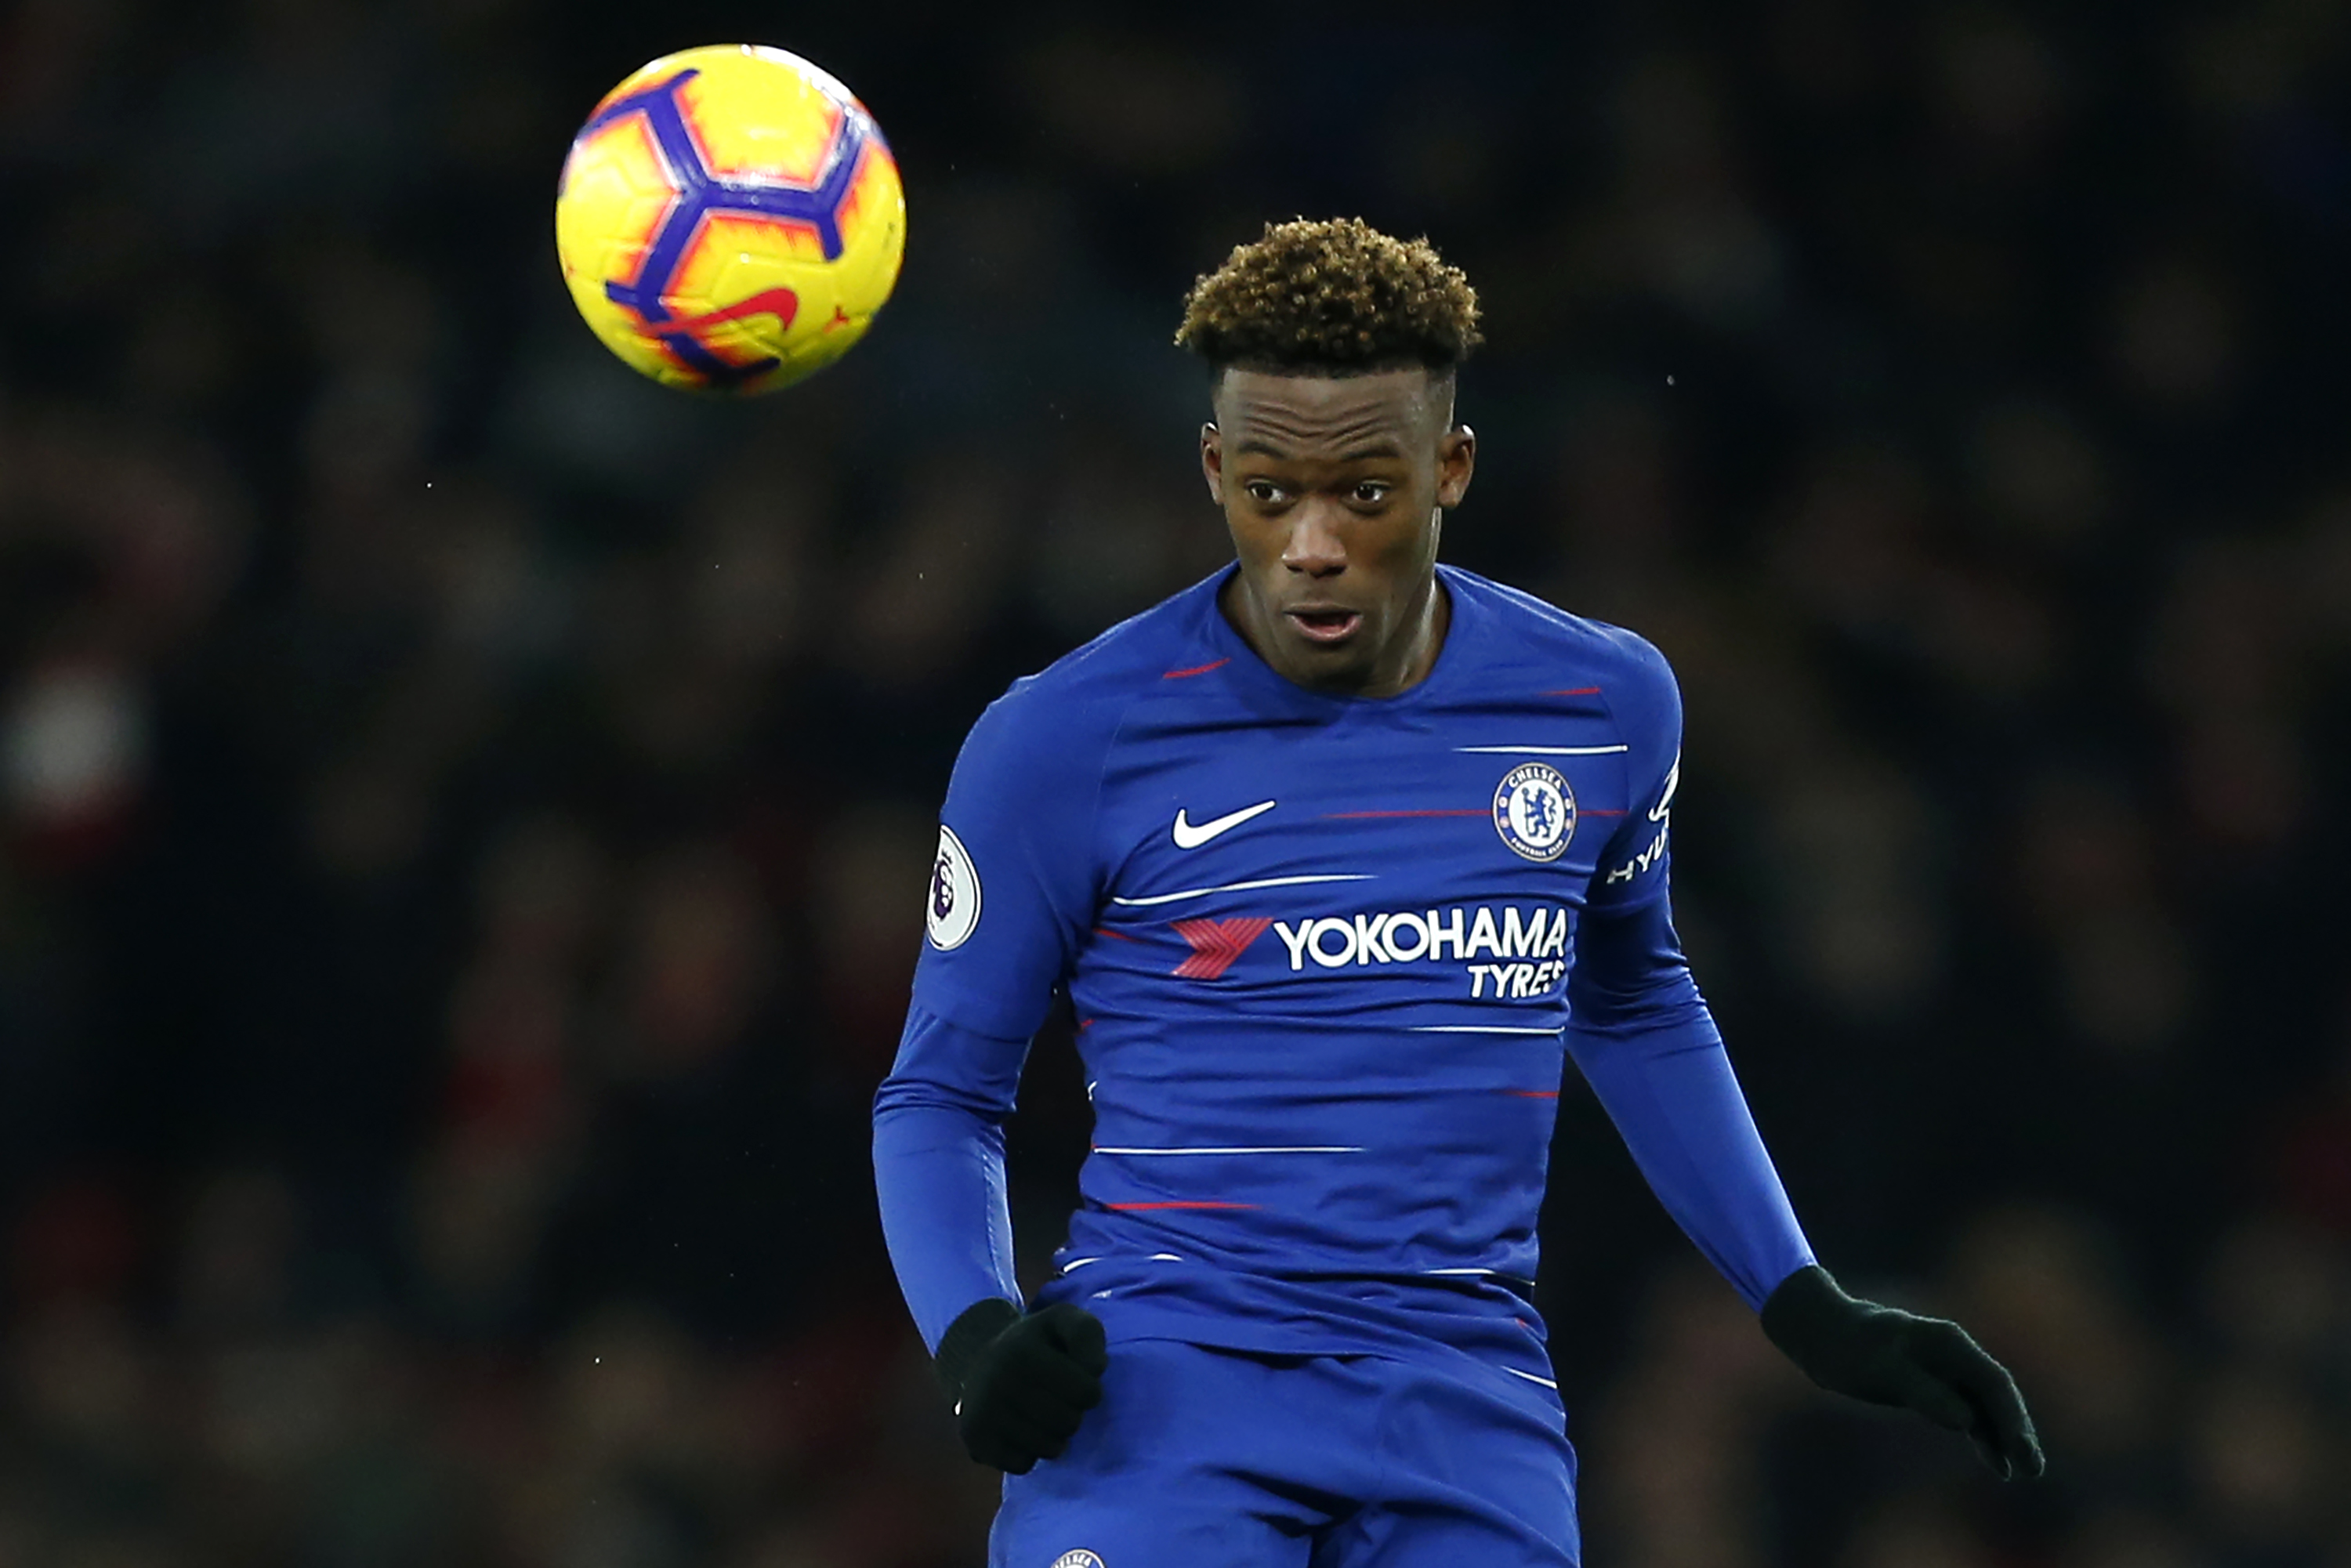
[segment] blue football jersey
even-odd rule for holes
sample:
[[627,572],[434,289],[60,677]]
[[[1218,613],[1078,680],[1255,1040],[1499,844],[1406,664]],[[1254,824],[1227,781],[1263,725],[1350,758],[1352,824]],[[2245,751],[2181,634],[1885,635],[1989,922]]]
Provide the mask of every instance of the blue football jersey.
[[1452,612],[1444,647],[1424,681],[1387,699],[1330,696],[1291,685],[1249,651],[1216,605],[1230,567],[1017,685],[978,720],[958,760],[944,810],[914,1006],[977,1036],[1025,1040],[1063,988],[1071,1000],[1096,1127],[1052,1298],[1081,1301],[1120,1331],[1276,1351],[1380,1343],[1428,1312],[1539,1335],[1528,1304],[1580,922],[1665,898],[1681,712],[1670,670],[1645,641],[1458,569],[1437,568]]

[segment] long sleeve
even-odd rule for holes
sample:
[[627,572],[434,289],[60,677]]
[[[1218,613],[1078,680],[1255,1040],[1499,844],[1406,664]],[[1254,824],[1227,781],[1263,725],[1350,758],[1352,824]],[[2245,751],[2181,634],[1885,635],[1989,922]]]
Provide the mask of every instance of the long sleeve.
[[1758,1307],[1778,1283],[1814,1260],[1743,1096],[1719,1035],[1684,960],[1665,899],[1626,912],[1600,915],[1582,926],[1570,988],[1569,1051],[1616,1127],[1651,1188],[1689,1239],[1750,1305]]
[[1611,696],[1627,742],[1627,763],[1646,809],[1628,815],[1604,854],[1576,935],[1576,956],[1568,978],[1567,1049],[1616,1127],[1651,1188],[1693,1243],[1754,1307],[1788,1276],[1815,1260],[1750,1112],[1720,1037],[1683,955],[1670,914],[1670,827],[1680,772],[1681,704],[1671,670],[1655,649],[1635,638],[1641,659],[1635,677]]
[[1025,1053],[1095,909],[1092,831],[1100,756],[1071,737],[1109,726],[1080,722],[1091,712],[1036,700],[1034,680],[1021,683],[987,711],[967,739],[949,786],[926,905],[926,933],[897,1060],[874,1101],[875,1184],[887,1244],[906,1300],[926,1344],[935,1351],[941,1334],[963,1310],[992,1295],[1018,1301],[1004,1169],[1002,1124],[1011,1113]]
[[935,1351],[946,1327],[967,1307],[990,1296],[1021,1301],[1015,1275],[1003,1161],[1003,1123],[1011,1112],[1028,1041],[977,1034],[948,1022],[917,1006],[910,1010],[895,1064],[875,1097],[873,1148],[877,1195],[886,1242],[901,1287],[926,1346]]

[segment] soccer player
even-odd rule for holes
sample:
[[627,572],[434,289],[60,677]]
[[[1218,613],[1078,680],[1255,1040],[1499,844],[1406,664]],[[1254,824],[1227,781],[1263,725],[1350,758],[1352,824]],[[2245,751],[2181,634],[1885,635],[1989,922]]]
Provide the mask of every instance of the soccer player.
[[[1454,414],[1455,367],[1479,340],[1474,292],[1433,250],[1349,220],[1273,225],[1193,288],[1178,335],[1214,371],[1200,460],[1238,561],[1010,688],[970,731],[949,785],[909,1019],[874,1114],[878,1197],[894,1266],[975,1459],[1008,1471],[989,1556],[998,1568],[1419,1568],[1577,1563],[1573,1458],[1532,1295],[1537,1220],[1564,1057],[1572,1056],[1675,1219],[1761,1316],[1763,1332],[1820,1385],[1966,1431],[2001,1476],[2040,1473],[2039,1443],[2012,1380],[1956,1325],[1848,1297],[1816,1263],[1762,1145],[1670,923],[1667,877],[1682,715],[1671,670],[1643,639],[1437,561],[1442,521],[1470,485],[1478,443]],[[1072,998],[1096,1129],[1056,1278],[1026,1302],[1013,1277],[1000,1139],[1029,1041],[1059,988]]]

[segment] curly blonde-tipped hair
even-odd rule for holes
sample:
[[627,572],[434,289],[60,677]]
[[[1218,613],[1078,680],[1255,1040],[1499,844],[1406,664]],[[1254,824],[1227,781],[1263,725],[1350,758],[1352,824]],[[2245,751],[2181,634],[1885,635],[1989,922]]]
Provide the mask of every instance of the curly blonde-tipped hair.
[[1410,364],[1449,370],[1479,342],[1478,297],[1460,269],[1446,264],[1425,237],[1403,242],[1356,218],[1300,219],[1267,225],[1261,238],[1235,247],[1221,267],[1196,281],[1174,341],[1202,355],[1213,366],[1349,372]]

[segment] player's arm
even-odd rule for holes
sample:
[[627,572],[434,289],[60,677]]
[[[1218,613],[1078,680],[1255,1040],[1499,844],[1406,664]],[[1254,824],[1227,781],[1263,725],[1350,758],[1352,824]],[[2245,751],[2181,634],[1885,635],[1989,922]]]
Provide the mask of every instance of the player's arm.
[[1045,734],[1019,688],[986,713],[967,738],[948,791],[926,916],[926,938],[897,1060],[875,1097],[874,1151],[877,1200],[891,1256],[911,1312],[955,1404],[960,1430],[974,1458],[1018,1473],[1061,1451],[1084,1411],[1097,1402],[1106,1358],[1100,1322],[1073,1306],[1025,1314],[1014,1272],[1002,1139],[1029,1041],[1070,967],[1097,900],[1091,841],[1099,762],[1072,753],[1066,734]]
[[1815,1260],[1761,1139],[1672,925],[1669,899],[1670,819],[1679,768],[1680,705],[1669,668],[1646,643],[1633,679],[1610,695],[1626,735],[1641,810],[1632,811],[1595,872],[1569,982],[1568,1048],[1659,1198],[1686,1233],[1760,1314],[1766,1334],[1821,1386],[1880,1404],[1908,1407],[1949,1428],[1967,1431],[1998,1473],[2039,1475],[2043,1463],[2036,1435],[2012,1379],[1957,1325],[1848,1297]]
[[1062,1451],[1084,1411],[1098,1403],[1106,1354],[1101,1323],[1081,1309],[1065,1304],[1027,1315],[1014,1272],[1003,1157],[1003,1123],[1011,1112],[1028,1040],[965,1029],[917,1005],[911,1008],[894,1068],[877,1095],[874,1124],[876,1191],[888,1247],[913,1316],[954,1403],[959,1429],[973,1458],[1018,1474]]

